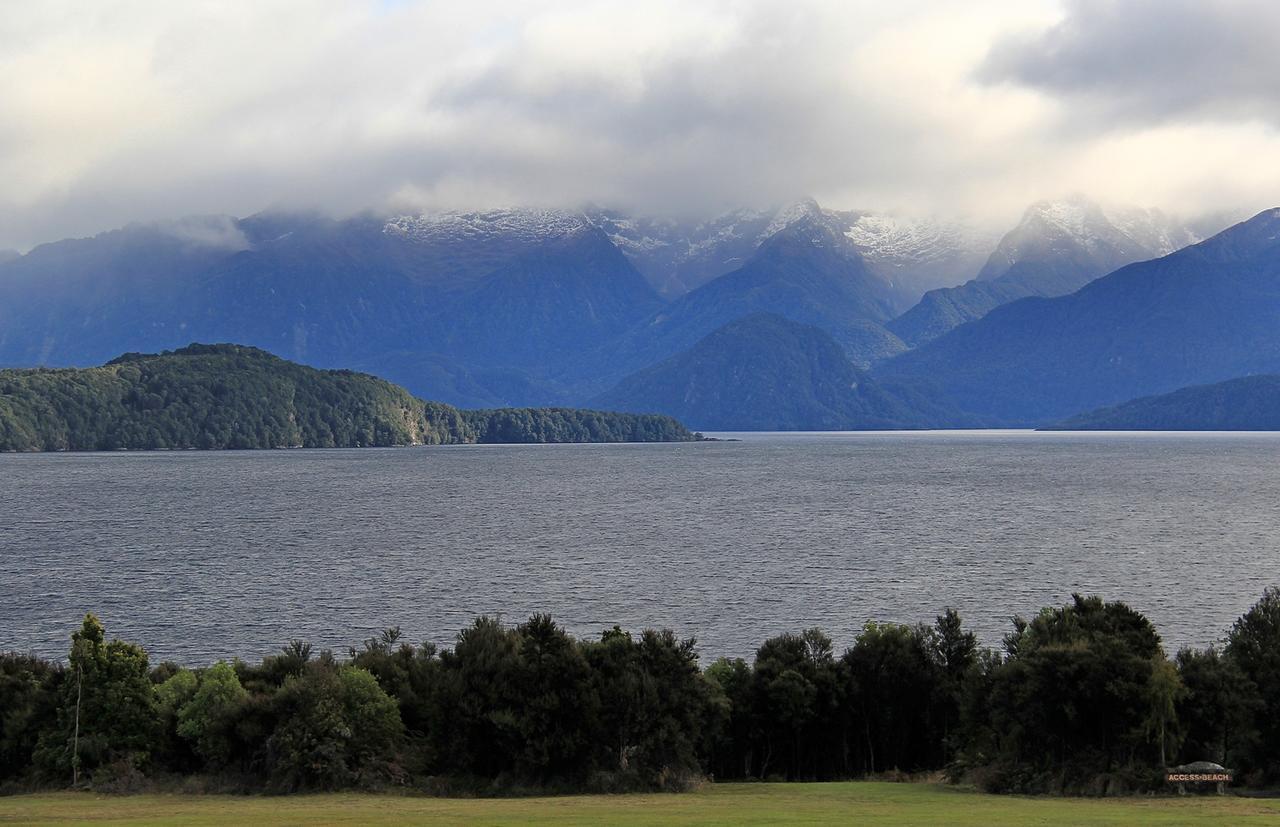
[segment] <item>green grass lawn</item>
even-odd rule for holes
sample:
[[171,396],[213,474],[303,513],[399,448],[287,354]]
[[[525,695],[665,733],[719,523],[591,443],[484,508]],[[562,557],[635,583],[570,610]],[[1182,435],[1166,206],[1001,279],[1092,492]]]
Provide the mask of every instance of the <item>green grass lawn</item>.
[[88,823],[93,824],[274,824],[635,825],[699,824],[714,825],[770,824],[981,825],[1107,825],[1280,824],[1280,800],[1225,797],[1078,799],[993,796],[936,785],[853,782],[814,784],[716,784],[685,794],[586,796],[514,799],[447,799],[393,795],[345,794],[255,797],[158,795],[106,797],[85,793],[63,793],[0,798],[0,824]]

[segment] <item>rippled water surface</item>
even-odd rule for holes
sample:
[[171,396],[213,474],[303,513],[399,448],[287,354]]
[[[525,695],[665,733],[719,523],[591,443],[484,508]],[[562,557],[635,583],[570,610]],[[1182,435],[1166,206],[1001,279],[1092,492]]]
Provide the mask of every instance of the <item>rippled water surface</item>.
[[411,639],[446,643],[476,615],[499,612],[511,622],[543,609],[583,636],[610,626],[665,626],[698,638],[703,656],[748,655],[769,634],[817,625],[846,646],[866,620],[917,621],[954,605],[989,644],[997,643],[1010,618],[1083,591],[1128,601],[1154,619],[1169,645],[1210,643],[1280,575],[1280,436],[979,433],[745,435],[737,442],[661,445],[469,446],[381,450],[0,456],[0,649],[28,649],[61,657],[80,614],[90,609],[103,617],[110,633],[145,644],[154,657],[196,664],[234,655],[256,658],[297,637],[341,649],[390,625],[400,625]]

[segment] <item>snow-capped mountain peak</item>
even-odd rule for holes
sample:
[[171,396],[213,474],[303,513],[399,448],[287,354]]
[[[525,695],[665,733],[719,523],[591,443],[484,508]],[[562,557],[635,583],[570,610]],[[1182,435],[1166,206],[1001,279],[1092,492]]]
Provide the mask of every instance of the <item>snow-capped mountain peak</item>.
[[1073,195],[1064,199],[1039,201],[1028,207],[1023,219],[1023,223],[1035,223],[1052,232],[1059,233],[1089,242],[1094,241],[1097,233],[1106,228],[1109,222],[1105,214],[1099,205],[1080,195]]
[[1086,268],[1093,275],[1104,273],[1130,262],[1162,256],[1200,240],[1198,234],[1187,225],[1156,210],[1133,207],[1103,207],[1079,194],[1062,199],[1036,202],[1026,210],[1019,224],[1002,238],[978,277],[984,281],[1002,277],[1015,263],[1064,256],[1072,251],[1092,264]]
[[828,211],[823,210],[813,198],[805,198],[788,204],[775,212],[769,224],[760,232],[758,240],[762,241],[793,225],[803,221],[825,222],[831,215]]

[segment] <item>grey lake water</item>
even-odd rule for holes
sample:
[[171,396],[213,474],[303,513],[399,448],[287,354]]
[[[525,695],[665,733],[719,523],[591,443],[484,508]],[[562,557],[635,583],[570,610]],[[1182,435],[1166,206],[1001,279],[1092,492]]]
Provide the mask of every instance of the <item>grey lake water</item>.
[[153,657],[196,665],[234,656],[257,659],[296,638],[341,651],[386,627],[400,625],[410,640],[448,644],[477,615],[499,613],[507,623],[547,610],[577,635],[592,635],[607,627],[668,627],[698,639],[704,662],[718,655],[749,656],[762,640],[780,632],[819,625],[844,648],[867,620],[925,622],[950,605],[992,646],[1010,626],[1009,619],[1084,592],[1127,601],[1153,619],[1169,647],[1210,644],[1280,576],[1280,434],[1041,434],[1025,432],[926,433],[740,434],[741,441],[690,444],[426,447],[409,449],[258,452],[0,455],[0,647],[65,658],[69,634],[86,610],[101,615],[110,634],[142,643]]

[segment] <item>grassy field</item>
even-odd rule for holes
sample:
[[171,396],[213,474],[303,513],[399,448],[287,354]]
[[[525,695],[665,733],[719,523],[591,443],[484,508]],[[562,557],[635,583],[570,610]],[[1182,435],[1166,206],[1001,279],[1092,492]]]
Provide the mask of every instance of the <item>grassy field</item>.
[[443,799],[406,796],[342,794],[279,797],[165,796],[100,797],[82,792],[0,798],[0,824],[252,824],[645,825],[692,824],[715,825],[771,824],[982,825],[1119,825],[1280,824],[1280,801],[1229,797],[1143,798],[1100,800],[992,796],[935,785],[857,782],[816,784],[712,784],[692,793],[671,795],[582,796],[516,799]]

